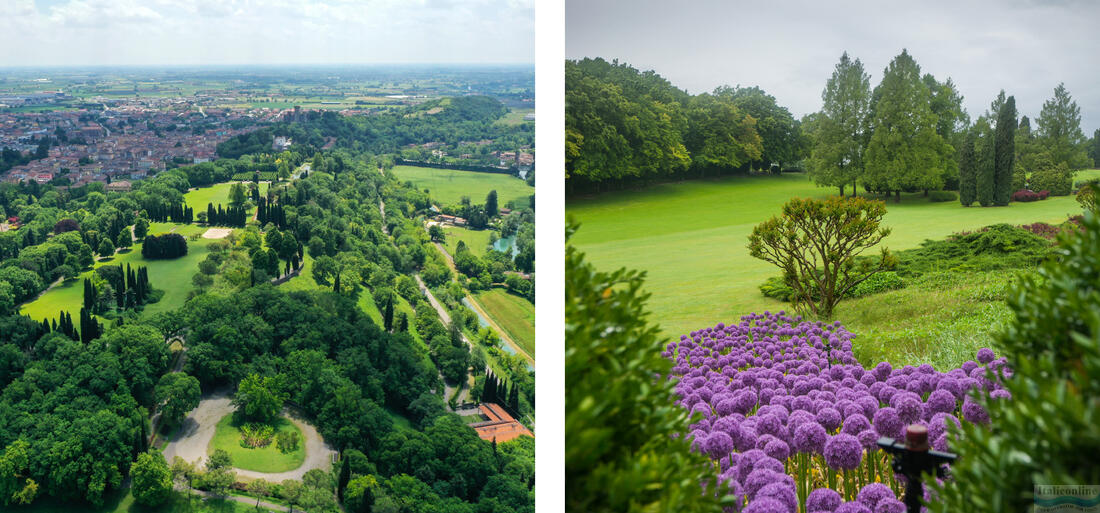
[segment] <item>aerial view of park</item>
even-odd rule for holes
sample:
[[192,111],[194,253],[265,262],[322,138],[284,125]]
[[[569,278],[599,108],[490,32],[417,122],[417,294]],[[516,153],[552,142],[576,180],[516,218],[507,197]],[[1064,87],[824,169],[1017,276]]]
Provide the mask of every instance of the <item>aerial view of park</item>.
[[[1100,490],[1059,491],[1050,485],[1099,483],[1100,467],[1079,452],[1100,447],[1094,420],[1100,320],[1100,103],[1089,85],[1095,77],[1074,64],[1020,52],[1018,60],[978,59],[953,52],[958,40],[936,40],[892,16],[888,31],[829,31],[840,14],[809,3],[781,29],[836,49],[794,50],[782,43],[747,52],[731,43],[701,50],[682,41],[706,30],[725,30],[692,14],[692,35],[639,30],[643,21],[671,28],[682,15],[636,16],[619,24],[604,6],[567,2],[574,8],[567,38],[565,131],[566,245],[566,509],[580,511],[730,511],[761,512],[1050,511],[1054,504],[1095,504]],[[1048,7],[1002,13],[1024,35],[1045,20],[1096,12],[1092,7]],[[902,8],[913,19],[950,27],[966,8]],[[766,29],[749,29],[741,38],[777,42]],[[704,17],[726,19],[734,7],[709,6]],[[978,53],[996,45],[980,38],[965,44]],[[761,6],[758,20],[792,14]],[[1005,68],[1033,74],[1019,80]],[[1048,49],[1070,44],[1059,37]]]
[[[411,64],[374,64],[360,55],[344,64],[310,64],[309,57],[285,60],[298,46],[257,42],[258,32],[247,42],[213,43],[229,63],[194,66],[177,58],[145,66],[140,45],[161,46],[159,39],[69,62],[70,54],[34,54],[52,68],[0,59],[0,511],[21,513],[268,512],[465,512],[533,513],[535,496],[534,185],[534,70],[530,64],[482,64],[458,57],[407,58]],[[125,11],[68,0],[19,8],[11,15],[29,24],[66,26],[97,12],[113,20]],[[205,18],[188,3],[143,7],[135,15],[170,34]],[[495,46],[532,49],[492,38],[530,40],[532,7],[494,6],[515,24],[489,37]],[[229,18],[275,20],[304,30],[305,5],[271,9],[242,5]],[[350,13],[327,35],[335,50],[363,41],[350,6],[332,6]],[[103,20],[87,30],[118,42],[134,37],[134,26]],[[434,32],[427,18],[409,13],[404,33]],[[0,36],[30,38],[4,16]],[[91,37],[81,43],[98,48],[104,40]]]

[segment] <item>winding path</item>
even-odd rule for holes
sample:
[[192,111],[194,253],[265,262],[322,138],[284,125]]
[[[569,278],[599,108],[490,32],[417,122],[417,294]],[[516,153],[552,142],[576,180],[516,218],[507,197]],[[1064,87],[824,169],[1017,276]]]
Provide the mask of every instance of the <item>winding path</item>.
[[[187,417],[173,439],[168,442],[163,451],[165,459],[170,462],[177,455],[189,462],[205,461],[208,447],[213,437],[217,422],[234,411],[229,394],[223,391],[208,395]],[[302,430],[306,453],[306,458],[302,465],[294,470],[277,473],[266,473],[234,468],[238,476],[251,479],[264,479],[271,482],[280,482],[287,479],[301,480],[306,472],[315,468],[327,469],[336,451],[325,443],[314,427],[292,413],[288,413],[288,418]]]

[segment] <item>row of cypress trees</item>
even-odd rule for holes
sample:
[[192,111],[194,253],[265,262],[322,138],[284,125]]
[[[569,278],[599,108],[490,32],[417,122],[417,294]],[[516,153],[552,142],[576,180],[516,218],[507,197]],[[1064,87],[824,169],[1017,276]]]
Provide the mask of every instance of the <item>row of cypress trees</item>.
[[52,322],[46,319],[41,322],[44,333],[59,332],[73,340],[78,340],[85,344],[101,336],[103,332],[103,327],[93,316],[87,309],[82,307],[80,311],[80,327],[78,331],[74,324],[70,314],[64,310],[60,312],[59,319]]
[[215,209],[213,203],[208,203],[207,212],[207,224],[219,226],[244,227],[247,220],[247,210],[242,206],[230,206],[226,209],[219,203]]
[[995,113],[995,125],[991,126],[987,118],[980,118],[969,130],[960,151],[959,171],[960,201],[965,207],[976,202],[983,206],[1007,206],[1011,200],[1013,173],[1015,162],[1015,135],[1017,124],[1015,101],[1013,96],[1008,96]]
[[495,403],[499,404],[503,407],[514,417],[519,418],[519,387],[514,385],[509,386],[507,382],[497,377],[490,370],[487,374],[481,399],[482,403]]

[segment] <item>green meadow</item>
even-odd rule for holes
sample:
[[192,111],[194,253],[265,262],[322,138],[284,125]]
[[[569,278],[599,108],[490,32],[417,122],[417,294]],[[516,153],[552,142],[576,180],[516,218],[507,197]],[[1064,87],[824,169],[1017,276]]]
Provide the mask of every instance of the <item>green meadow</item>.
[[494,233],[490,230],[472,230],[460,227],[448,226],[444,226],[445,240],[444,245],[450,255],[454,256],[456,252],[459,241],[463,241],[473,254],[480,257],[485,255],[487,251],[491,234]]
[[401,165],[393,167],[392,172],[402,181],[412,181],[419,189],[428,189],[432,199],[445,205],[458,204],[463,196],[469,196],[472,203],[481,205],[490,190],[496,190],[498,194],[498,203],[502,208],[509,201],[514,201],[520,205],[526,206],[530,195],[534,194],[534,188],[519,178],[506,174],[465,171]]
[[[212,203],[216,207],[219,203],[225,206],[229,206],[229,194],[230,188],[233,182],[226,182],[208,186],[197,188],[184,194],[184,199],[188,206],[192,207],[196,215],[200,212],[205,212],[208,205]],[[259,185],[261,195],[265,194],[270,184],[261,182]]]
[[487,312],[491,312],[493,319],[510,337],[525,352],[533,358],[535,353],[535,309],[533,304],[526,299],[509,293],[502,289],[495,288],[490,290],[477,293],[474,297]]
[[[164,290],[164,295],[158,302],[146,305],[144,311],[145,315],[178,309],[183,305],[192,286],[191,278],[198,270],[198,264],[208,253],[207,244],[213,241],[201,238],[197,241],[188,241],[188,255],[176,259],[158,260],[146,260],[141,255],[142,242],[137,242],[127,251],[117,253],[114,257],[97,261],[93,269],[84,272],[75,279],[67,281],[51,289],[34,301],[23,305],[20,312],[37,320],[57,318],[59,312],[64,310],[75,316],[80,310],[83,300],[83,279],[89,276],[96,268],[106,265],[116,265],[147,266],[150,282],[155,289]],[[176,225],[168,223],[151,223],[148,234],[156,235],[174,231],[186,237],[203,233],[207,228],[199,225]]]
[[[823,198],[836,193],[836,189],[816,187],[804,174],[785,174],[781,176],[731,177],[655,185],[639,190],[610,193],[592,197],[568,200],[565,213],[580,223],[580,229],[570,241],[599,269],[609,271],[622,267],[647,271],[645,289],[652,295],[648,303],[652,314],[651,320],[659,324],[664,335],[673,337],[722,322],[736,321],[743,314],[788,308],[786,304],[763,296],[757,288],[766,278],[780,274],[777,267],[749,256],[746,245],[753,226],[779,213],[782,205],[791,197]],[[941,239],[953,233],[973,230],[996,223],[1025,224],[1036,222],[1061,223],[1070,215],[1082,212],[1072,195],[1029,203],[1013,203],[1006,207],[963,207],[957,202],[931,203],[919,193],[903,194],[901,203],[886,201],[887,213],[883,224],[893,230],[883,243],[894,250],[913,248],[926,239]],[[836,314],[839,321],[857,323],[860,316],[842,303]],[[1100,176],[1100,170],[1078,172],[1076,180]],[[865,299],[870,302],[880,295]]]

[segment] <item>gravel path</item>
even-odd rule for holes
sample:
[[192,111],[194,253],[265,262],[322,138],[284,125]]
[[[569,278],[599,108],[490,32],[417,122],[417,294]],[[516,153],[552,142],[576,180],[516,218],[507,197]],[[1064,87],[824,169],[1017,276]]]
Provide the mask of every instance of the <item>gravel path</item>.
[[[176,455],[189,462],[205,461],[208,447],[214,434],[217,422],[234,411],[229,394],[223,391],[215,393],[203,399],[197,408],[189,414],[173,439],[168,442],[163,451],[165,459],[170,462]],[[314,427],[292,413],[288,413],[288,418],[301,429],[305,443],[306,457],[302,465],[294,470],[278,473],[266,473],[234,468],[239,478],[262,479],[273,482],[280,482],[286,479],[300,480],[307,471],[316,468],[327,470],[331,464],[332,456],[337,452],[325,443]]]

